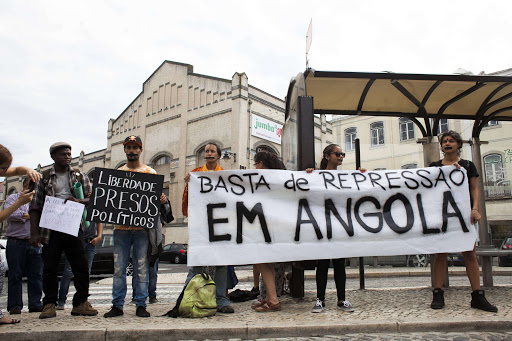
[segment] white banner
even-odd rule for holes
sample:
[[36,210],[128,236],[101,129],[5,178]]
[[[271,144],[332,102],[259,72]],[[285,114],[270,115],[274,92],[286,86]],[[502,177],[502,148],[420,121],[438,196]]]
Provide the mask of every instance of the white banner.
[[251,134],[254,136],[279,144],[281,144],[281,136],[283,125],[274,122],[261,117],[255,114],[252,114]]
[[78,237],[78,233],[85,205],[72,201],[67,201],[65,204],[63,199],[50,196],[46,196],[40,221],[40,226],[48,229],[58,231]]
[[189,188],[189,238],[188,265],[230,265],[315,259],[324,259],[390,255],[427,254],[446,252],[459,252],[473,249],[477,235],[474,225],[469,224],[471,210],[467,175],[465,170],[450,167],[360,172],[356,171],[333,171],[317,170],[312,173],[270,170],[200,172],[191,173]]

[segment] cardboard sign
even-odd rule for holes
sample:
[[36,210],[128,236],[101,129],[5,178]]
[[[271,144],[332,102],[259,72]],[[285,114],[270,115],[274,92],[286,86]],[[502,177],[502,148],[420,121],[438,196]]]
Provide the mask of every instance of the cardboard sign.
[[95,168],[92,195],[89,201],[88,209],[87,220],[97,222],[107,223],[117,225],[151,228],[155,227],[160,207],[160,196],[162,191],[164,176],[151,174],[100,168]]
[[465,170],[451,166],[416,169],[362,172],[317,170],[312,173],[277,170],[198,172],[191,173],[189,188],[189,238],[188,265],[228,265],[291,261],[309,259],[326,259],[352,257],[441,253],[446,252],[459,252],[473,249],[477,236],[475,228],[470,223],[471,208],[467,175]]
[[85,206],[85,205],[72,201],[63,202],[66,200],[50,196],[46,196],[40,221],[40,226],[52,230],[61,232],[75,236],[78,236],[81,221]]

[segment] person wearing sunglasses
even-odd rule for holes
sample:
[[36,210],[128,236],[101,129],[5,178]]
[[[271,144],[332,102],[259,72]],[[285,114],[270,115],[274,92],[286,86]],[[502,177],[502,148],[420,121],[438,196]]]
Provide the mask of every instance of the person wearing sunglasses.
[[[340,258],[338,259],[332,259],[334,270],[334,276],[337,292],[337,296],[338,300],[337,305],[343,312],[353,312],[354,310],[352,305],[346,298],[345,290],[346,284],[345,258]],[[323,311],[325,307],[325,295],[328,276],[328,267],[329,269],[330,259],[317,260],[316,274],[317,294],[317,299],[311,313],[319,313]],[[323,151],[322,160],[320,164],[320,170],[336,170],[342,163],[346,155],[338,144],[329,144]],[[309,167],[305,172],[310,173],[315,169]],[[360,172],[365,172],[367,169],[359,168]]]

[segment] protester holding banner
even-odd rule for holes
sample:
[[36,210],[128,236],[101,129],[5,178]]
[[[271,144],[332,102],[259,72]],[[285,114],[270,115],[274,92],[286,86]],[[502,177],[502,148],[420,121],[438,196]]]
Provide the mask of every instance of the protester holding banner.
[[[84,227],[84,221],[81,221],[78,236],[73,235],[40,227],[41,219],[44,208],[46,196],[50,196],[87,205],[91,191],[91,184],[86,174],[70,167],[71,159],[71,145],[65,142],[56,142],[50,148],[50,154],[55,163],[48,171],[43,172],[43,178],[36,184],[34,197],[30,206],[31,235],[30,243],[34,248],[42,244],[43,274],[43,310],[39,317],[42,319],[56,317],[56,306],[58,295],[58,281],[57,270],[63,251],[70,263],[74,276],[74,283],[76,290],[73,300],[72,315],[94,316],[98,313],[87,300],[89,293],[89,270],[84,248],[81,238]],[[82,185],[84,199],[75,199],[73,187],[78,183]]]
[[[131,252],[132,258],[132,263],[136,271],[138,278],[136,282],[136,292],[135,296],[136,314],[139,317],[150,317],[150,313],[146,309],[146,302],[148,295],[149,272],[148,249],[150,241],[148,229],[141,227],[115,225],[114,232],[114,270],[112,295],[113,297],[111,310],[104,314],[105,318],[115,317],[123,315],[123,309],[127,289],[126,280],[126,268],[129,262]],[[142,141],[139,136],[128,136],[123,143],[125,152],[127,159],[127,164],[117,170],[150,174],[157,174],[154,169],[144,164],[140,160],[140,156],[142,152]]]
[[[12,156],[10,152],[7,148],[0,144],[0,176],[12,176],[30,173],[32,175],[31,180],[36,181],[40,178],[40,174],[25,167],[10,167],[12,162]],[[13,203],[2,211],[0,211],[0,223],[8,218],[21,207],[32,200],[33,192],[29,192],[24,190]],[[9,324],[15,324],[20,323],[20,320],[9,318],[3,315],[1,308],[0,311],[0,325]],[[0,255],[0,294],[2,293],[5,273],[3,262]]]
[[[477,185],[477,178],[479,175],[473,162],[459,158],[463,142],[462,139],[458,133],[454,131],[449,131],[442,134],[439,138],[441,149],[444,155],[443,159],[436,162],[431,162],[430,167],[438,167],[456,165],[459,169],[461,165],[466,169],[469,182],[469,187],[471,207],[471,223],[475,224],[480,220],[481,216],[478,211],[478,207],[480,195]],[[480,274],[478,262],[476,255],[475,248],[471,250],[462,252],[466,266],[466,271],[472,290],[472,294],[471,307],[491,312],[497,312],[497,307],[489,303],[485,297],[485,293],[480,287]],[[445,253],[435,255],[433,266],[434,281],[433,300],[431,304],[431,309],[441,309],[445,306],[444,297],[444,291],[441,289],[443,285],[445,275],[447,256]]]
[[[216,266],[214,280],[216,287],[217,311],[221,313],[234,313],[234,309],[230,306],[230,302],[226,295],[227,283],[227,266]],[[202,172],[217,171],[224,170],[219,166],[218,161],[221,156],[221,148],[215,143],[211,142],[205,145],[205,157],[206,163],[201,167],[193,169],[192,172]],[[185,286],[186,287],[188,283],[195,275],[203,272],[203,266],[195,266],[189,268]],[[182,201],[182,212],[184,216],[188,217],[188,185],[187,184],[184,191]],[[183,180],[188,183],[190,178],[190,174],[189,172]]]
[[[353,312],[354,310],[350,302],[346,298],[345,290],[346,284],[345,258],[340,258],[338,259],[332,259],[334,270],[334,276],[337,292],[338,301],[337,305],[342,311],[349,312]],[[317,292],[317,300],[312,310],[312,313],[319,313],[323,311],[325,307],[325,295],[328,276],[328,271],[331,260],[329,259],[317,260],[316,276]],[[329,144],[323,151],[323,156],[320,165],[320,170],[335,170],[342,164],[345,154],[339,145],[335,144]],[[309,173],[313,171],[312,169],[305,170]]]
[[[281,304],[278,299],[275,280],[276,278],[274,263],[262,263],[254,265],[260,273],[263,279],[266,293],[265,297],[262,296],[260,301],[252,305],[252,308],[257,312],[269,312],[281,310]],[[281,167],[282,163],[279,160],[276,155],[261,150],[260,152],[256,153],[254,157],[255,164],[254,165],[256,169],[284,169]]]

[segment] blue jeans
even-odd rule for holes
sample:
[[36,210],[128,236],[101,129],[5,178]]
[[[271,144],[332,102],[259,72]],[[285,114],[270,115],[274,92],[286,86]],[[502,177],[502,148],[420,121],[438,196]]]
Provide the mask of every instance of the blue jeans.
[[[227,279],[227,266],[215,266],[215,274],[213,279],[216,285],[216,296],[217,304],[218,308],[222,308],[222,307],[230,305],[230,300],[226,297]],[[194,276],[203,272],[203,266],[195,266],[193,267],[189,267],[189,269],[185,284],[185,288],[189,282]]]
[[41,247],[35,248],[30,245],[28,240],[24,240],[13,238],[9,238],[7,242],[6,256],[9,269],[8,274],[8,297],[7,310],[9,311],[15,308],[23,308],[22,293],[22,278],[24,273],[27,278],[28,304],[29,309],[42,306],[41,298],[42,296],[42,274],[43,264],[41,256]]
[[112,294],[113,298],[112,302],[113,306],[123,309],[127,290],[126,277],[126,268],[130,259],[130,252],[133,244],[132,263],[136,272],[137,277],[135,301],[136,307],[141,306],[146,307],[146,300],[148,296],[148,287],[149,277],[147,253],[149,244],[148,230],[114,230],[114,269]]
[[[148,292],[149,298],[156,298],[157,294],[156,293],[157,280],[158,274],[157,276],[158,271],[159,259],[157,259],[154,265],[155,266],[149,266],[149,277]],[[135,299],[136,291],[136,285],[138,276],[137,275],[136,269],[134,267],[134,270],[132,280],[132,298]]]
[[[5,274],[5,270],[1,255],[0,253],[0,295],[2,294],[3,290],[4,278]],[[4,316],[2,311],[0,308],[0,318],[3,318]]]
[[[66,257],[65,265],[60,283],[59,293],[58,298],[58,305],[64,306],[66,302],[70,284],[71,280],[73,277],[71,266],[69,262]],[[96,248],[95,246],[89,243],[84,243],[85,252],[88,263],[89,275],[90,275],[91,270]]]

